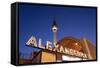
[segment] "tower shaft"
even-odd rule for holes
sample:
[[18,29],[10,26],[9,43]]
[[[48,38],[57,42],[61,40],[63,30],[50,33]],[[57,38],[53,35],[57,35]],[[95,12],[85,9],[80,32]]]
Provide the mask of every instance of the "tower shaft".
[[54,32],[54,45],[55,47],[57,42],[56,37],[56,32]]

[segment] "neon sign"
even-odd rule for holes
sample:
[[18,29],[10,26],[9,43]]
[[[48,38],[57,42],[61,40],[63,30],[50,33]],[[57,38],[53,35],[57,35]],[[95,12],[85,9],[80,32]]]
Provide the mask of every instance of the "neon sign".
[[[81,58],[87,59],[87,55],[84,53],[83,52],[79,52],[80,51],[74,50],[75,49],[65,48],[62,46],[59,47],[59,44],[56,45],[54,45],[54,47],[52,48],[52,42],[48,41],[46,42],[46,46],[44,46],[42,45],[42,39],[39,39],[39,42],[37,46],[37,41],[36,41],[36,38],[33,36],[27,41],[26,45],[35,47],[35,48],[40,48],[40,49],[47,49],[47,50],[50,50],[55,52],[56,51],[56,52],[62,53],[67,55],[71,55],[71,56],[77,56],[77,57],[81,57]],[[59,47],[59,48],[58,47]]]

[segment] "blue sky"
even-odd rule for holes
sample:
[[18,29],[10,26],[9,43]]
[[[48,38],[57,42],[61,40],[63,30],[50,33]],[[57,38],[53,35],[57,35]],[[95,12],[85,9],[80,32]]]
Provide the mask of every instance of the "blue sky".
[[42,38],[42,42],[44,46],[45,45],[47,40],[48,40],[52,42],[53,42],[53,33],[51,29],[51,26],[53,22],[54,18],[55,17],[57,25],[58,25],[57,37],[57,41],[58,41],[62,38],[68,36],[72,36],[79,39],[83,37],[87,38],[89,40],[95,45],[96,45],[96,9],[94,8],[89,8],[73,7],[66,7],[50,6],[42,6],[38,5],[24,4],[20,4],[19,7],[19,52],[24,53],[31,53],[33,49],[34,50],[36,49],[25,46],[25,44],[31,36],[35,36],[37,40],[38,43],[39,38]]

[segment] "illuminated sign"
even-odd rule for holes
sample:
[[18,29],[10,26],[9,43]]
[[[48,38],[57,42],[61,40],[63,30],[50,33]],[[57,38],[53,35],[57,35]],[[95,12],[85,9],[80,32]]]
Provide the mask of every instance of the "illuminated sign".
[[[46,46],[44,46],[42,45],[42,39],[39,39],[39,42],[37,46],[37,41],[36,41],[36,38],[33,36],[27,42],[26,45],[33,46],[33,47],[40,48],[40,49],[47,49],[47,50],[50,50],[55,52],[56,51],[56,52],[62,53],[67,55],[75,56],[87,59],[87,55],[84,53],[83,52],[79,52],[80,51],[74,50],[75,49],[65,48],[62,46],[59,47],[59,44],[56,45],[54,45],[54,47],[52,47],[52,42],[48,41],[46,42]],[[59,48],[58,47],[59,47]]]

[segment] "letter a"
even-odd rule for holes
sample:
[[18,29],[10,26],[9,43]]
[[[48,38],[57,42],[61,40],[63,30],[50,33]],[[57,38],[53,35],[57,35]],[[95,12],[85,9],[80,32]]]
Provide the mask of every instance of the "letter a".
[[37,47],[37,44],[36,39],[33,35],[28,41],[26,44],[27,45],[34,45],[34,47]]

